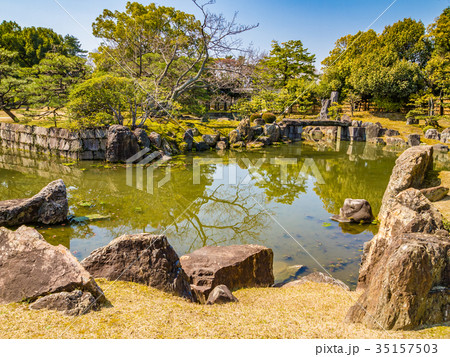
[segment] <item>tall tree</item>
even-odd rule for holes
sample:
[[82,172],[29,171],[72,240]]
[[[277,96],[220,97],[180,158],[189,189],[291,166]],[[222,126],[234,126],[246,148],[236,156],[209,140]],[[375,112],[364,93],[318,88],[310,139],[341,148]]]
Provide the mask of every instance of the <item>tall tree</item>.
[[94,35],[105,40],[96,53],[92,56],[99,71],[108,71],[136,79],[141,87],[148,92],[146,103],[152,106],[155,111],[170,109],[181,96],[189,91],[208,86],[205,82],[206,73],[219,70],[212,59],[224,57],[230,53],[243,51],[242,43],[236,36],[257,26],[243,26],[236,23],[236,14],[230,22],[222,16],[211,13],[208,8],[214,1],[201,4],[196,0],[192,0],[202,16],[197,20],[194,16],[172,8],[154,4],[144,5],[134,2],[127,3],[125,12],[105,10],[96,20],[93,25]]
[[269,55],[261,61],[260,67],[261,77],[267,79],[270,85],[275,88],[282,88],[286,86],[290,80],[297,79],[303,76],[310,78],[314,76],[314,67],[315,55],[309,53],[300,40],[292,40],[290,41],[281,43],[281,44],[276,41],[272,41],[272,49]]
[[427,65],[426,70],[430,88],[433,94],[439,96],[440,100],[440,115],[444,115],[444,103],[443,96],[450,94],[450,7],[443,10],[443,12],[429,28],[429,36],[434,46],[434,50],[431,58]]
[[18,54],[15,52],[8,51],[0,47],[0,110],[3,110],[14,122],[18,121],[17,116],[11,111],[18,109],[25,104],[28,98],[28,86],[30,82],[24,74],[24,69],[21,69],[17,63]]
[[84,80],[89,72],[89,68],[86,64],[85,59],[75,56],[69,57],[54,53],[47,53],[46,57],[37,65],[33,67],[33,72],[34,76],[30,89],[31,94],[29,102],[32,105],[39,108],[46,107],[49,109],[41,113],[40,116],[52,115],[55,121],[55,127],[57,117],[60,113],[60,110],[66,106],[70,90],[78,83]]

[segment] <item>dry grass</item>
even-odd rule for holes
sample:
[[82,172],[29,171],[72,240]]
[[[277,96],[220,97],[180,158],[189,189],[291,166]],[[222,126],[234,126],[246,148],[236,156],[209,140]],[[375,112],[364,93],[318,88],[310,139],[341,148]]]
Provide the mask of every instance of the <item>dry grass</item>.
[[347,310],[358,296],[357,292],[346,293],[339,288],[330,285],[309,283],[295,288],[283,289],[268,288],[264,289],[243,289],[234,293],[241,302],[220,306],[208,306],[193,304],[142,285],[120,282],[114,284],[106,281],[99,282],[114,306],[76,318],[66,317],[60,313],[51,311],[32,311],[22,304],[12,304],[0,307],[0,338],[450,338],[450,327],[437,327],[416,331],[386,333],[382,331],[370,330],[360,325],[342,323]]

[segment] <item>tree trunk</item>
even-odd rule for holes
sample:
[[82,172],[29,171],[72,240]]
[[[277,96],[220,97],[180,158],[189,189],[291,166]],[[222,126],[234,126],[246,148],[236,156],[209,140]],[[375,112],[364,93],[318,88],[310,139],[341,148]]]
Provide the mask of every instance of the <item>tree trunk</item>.
[[444,102],[442,90],[440,92],[440,109],[439,107],[440,116],[443,116],[444,114],[444,107],[443,102]]
[[3,108],[3,110],[14,122],[18,122],[18,119],[9,109]]

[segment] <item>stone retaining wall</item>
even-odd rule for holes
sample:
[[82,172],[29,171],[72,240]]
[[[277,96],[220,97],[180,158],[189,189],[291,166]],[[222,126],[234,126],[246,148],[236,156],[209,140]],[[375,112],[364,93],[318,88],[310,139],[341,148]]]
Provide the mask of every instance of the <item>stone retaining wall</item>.
[[6,148],[23,150],[64,157],[76,160],[105,160],[106,155],[107,137],[107,129],[103,128],[89,129],[77,131],[71,131],[67,129],[57,128],[48,128],[7,123],[0,123],[0,146]]

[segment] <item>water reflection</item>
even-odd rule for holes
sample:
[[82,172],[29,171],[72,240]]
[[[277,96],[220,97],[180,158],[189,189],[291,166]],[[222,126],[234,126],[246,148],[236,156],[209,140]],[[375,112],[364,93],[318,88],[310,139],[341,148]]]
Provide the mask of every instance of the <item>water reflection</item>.
[[[0,153],[0,200],[32,196],[53,179],[62,178],[68,187],[71,214],[78,216],[98,215],[105,219],[57,227],[37,227],[51,244],[64,244],[81,260],[94,249],[121,235],[143,232],[165,233],[180,255],[206,245],[246,244],[251,243],[266,245],[274,250],[276,281],[286,281],[320,268],[300,246],[302,246],[337,277],[349,283],[355,283],[363,243],[372,237],[377,228],[373,225],[343,225],[329,220],[330,214],[336,214],[346,198],[365,198],[372,204],[374,215],[378,212],[382,196],[397,155],[371,145],[328,142],[312,144],[301,143],[252,151],[219,153],[212,152],[201,156],[189,155],[171,161],[171,179],[160,188],[155,186],[153,194],[126,185],[126,168],[122,165],[108,165],[96,162],[71,163],[60,159],[39,157],[29,153],[6,152]],[[206,156],[222,160],[220,164],[202,165],[200,184],[193,184],[193,163],[196,158]],[[285,173],[273,160],[288,159],[296,163],[286,165]],[[155,171],[154,183],[165,177],[165,167]],[[232,174],[237,176],[230,183],[229,178]]]

